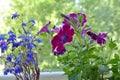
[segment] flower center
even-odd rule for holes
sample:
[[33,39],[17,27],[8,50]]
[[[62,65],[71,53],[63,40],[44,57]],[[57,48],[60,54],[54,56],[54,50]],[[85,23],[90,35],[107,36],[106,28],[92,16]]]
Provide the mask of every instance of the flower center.
[[61,42],[64,43],[68,40],[68,35],[66,34],[61,37]]

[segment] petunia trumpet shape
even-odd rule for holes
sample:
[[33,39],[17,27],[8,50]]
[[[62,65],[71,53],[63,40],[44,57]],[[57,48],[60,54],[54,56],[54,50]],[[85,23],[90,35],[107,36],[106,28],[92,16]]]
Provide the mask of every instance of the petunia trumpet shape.
[[55,53],[53,54],[57,56],[58,55],[64,54],[66,50],[64,46],[65,44],[69,43],[73,40],[74,30],[72,26],[68,24],[63,24],[61,28],[60,26],[60,30],[57,35],[53,37],[53,39],[51,41],[52,47],[52,51]]
[[102,45],[106,43],[105,37],[106,38],[107,37],[107,33],[104,33],[102,32],[97,35],[96,34],[89,31],[89,32],[86,33],[92,38],[90,39],[92,39],[96,41],[97,41],[98,44]]
[[80,13],[76,14],[77,13],[73,13],[71,14],[63,15],[63,14],[61,15],[65,18],[62,23],[66,23],[70,24],[70,22],[71,18],[78,27],[79,29],[80,26],[84,26],[86,24],[87,20],[86,15],[84,13]]
[[48,28],[50,24],[50,22],[48,22],[45,26],[44,25],[42,29],[39,29],[41,30],[36,33],[39,34],[43,32],[49,32]]

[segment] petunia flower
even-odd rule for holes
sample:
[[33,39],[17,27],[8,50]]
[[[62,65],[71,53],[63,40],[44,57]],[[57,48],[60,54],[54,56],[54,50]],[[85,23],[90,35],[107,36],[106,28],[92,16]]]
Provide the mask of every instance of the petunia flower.
[[58,43],[58,45],[57,43],[53,51],[55,56],[57,56],[65,53],[66,50],[63,44],[62,43]]
[[58,32],[60,31],[60,27],[56,27],[54,26],[52,30],[51,28],[51,32],[59,33]]
[[97,43],[101,45],[106,43],[105,37],[106,38],[107,37],[107,33],[104,33],[102,32],[98,34]]
[[81,33],[81,37],[84,39],[86,34],[88,34],[86,33],[92,29],[90,28],[86,28],[88,29],[83,29]]
[[39,34],[43,32],[49,32],[48,28],[50,24],[50,22],[48,22],[45,26],[44,25],[42,29],[39,29],[41,30],[36,33]]
[[86,33],[92,38],[90,39],[92,39],[96,41],[97,41],[98,44],[102,45],[106,43],[105,37],[106,38],[107,37],[107,33],[102,33],[102,32],[97,35],[96,34],[89,31],[89,32]]
[[55,55],[59,55],[64,53],[66,50],[64,47],[65,44],[69,43],[73,40],[74,30],[72,26],[68,24],[63,24],[63,25],[60,29],[59,33],[55,36],[53,38],[51,41],[53,51]]
[[[84,26],[86,24],[87,20],[86,15],[83,13],[78,13],[78,17],[79,21],[80,21],[80,26]],[[82,18],[83,19],[81,19],[81,18]],[[80,19],[79,19],[79,18],[80,18]]]
[[71,18],[78,27],[79,29],[80,26],[84,26],[86,24],[87,20],[86,15],[84,13],[80,13],[76,14],[77,13],[71,13],[73,14],[61,15],[65,18],[62,23],[66,23],[70,24],[70,22]]

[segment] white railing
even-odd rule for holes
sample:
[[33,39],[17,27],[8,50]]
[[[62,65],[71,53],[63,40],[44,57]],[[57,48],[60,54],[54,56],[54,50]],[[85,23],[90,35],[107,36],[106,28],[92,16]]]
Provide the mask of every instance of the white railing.
[[[65,73],[61,71],[59,72],[41,72],[40,76],[40,80],[68,80],[66,75],[63,74]],[[0,76],[0,80],[15,80],[15,79],[14,75],[8,75],[6,76],[2,74]]]

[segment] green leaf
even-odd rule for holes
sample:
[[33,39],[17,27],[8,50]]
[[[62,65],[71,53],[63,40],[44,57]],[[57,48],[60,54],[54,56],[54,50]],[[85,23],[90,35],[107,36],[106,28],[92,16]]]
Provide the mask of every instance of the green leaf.
[[80,24],[81,23],[83,19],[83,16],[78,16],[78,20]]
[[116,60],[119,60],[119,55],[117,54],[115,54],[114,57]]
[[111,41],[109,44],[109,46],[111,49],[115,49],[117,46],[115,42]]
[[69,80],[82,80],[82,76],[81,78],[82,74],[83,73],[78,72],[80,73],[74,73],[71,75],[69,75]]
[[117,64],[118,62],[118,60],[114,59],[112,59],[108,62],[111,64]]

